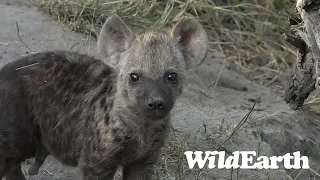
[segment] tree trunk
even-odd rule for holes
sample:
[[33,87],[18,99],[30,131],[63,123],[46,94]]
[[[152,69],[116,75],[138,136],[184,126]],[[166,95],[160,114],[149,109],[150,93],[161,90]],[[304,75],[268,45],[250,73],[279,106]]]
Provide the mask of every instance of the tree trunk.
[[289,105],[292,109],[296,110],[301,107],[312,91],[319,87],[320,79],[320,0],[298,0],[297,3],[296,8],[301,18],[301,23],[296,24],[295,21],[290,21],[291,25],[296,28],[296,31],[299,38],[293,37],[286,37],[286,40],[293,45],[298,48],[299,51],[297,59],[297,65],[293,74],[290,76],[288,86],[285,93],[285,100]]

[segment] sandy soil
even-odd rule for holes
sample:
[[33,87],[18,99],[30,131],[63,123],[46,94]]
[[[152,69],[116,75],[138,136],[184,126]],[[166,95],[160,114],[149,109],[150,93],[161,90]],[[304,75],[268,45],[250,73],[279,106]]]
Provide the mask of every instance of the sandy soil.
[[[303,112],[292,111],[284,101],[282,92],[262,86],[250,80],[236,70],[232,64],[223,61],[223,59],[211,53],[204,64],[190,71],[186,87],[173,112],[173,124],[175,128],[189,134],[195,134],[200,127],[206,126],[208,135],[214,137],[221,128],[225,129],[224,137],[229,135],[234,128],[249,111],[255,98],[262,96],[253,113],[245,127],[223,145],[224,150],[232,152],[242,150],[259,151],[260,155],[272,156],[277,155],[283,155],[289,152],[300,151],[304,155],[308,155],[310,163],[315,171],[320,172],[320,155],[319,151],[320,123],[317,117],[309,117]],[[96,41],[81,34],[71,32],[60,24],[48,18],[34,8],[18,5],[17,0],[0,0],[0,66],[19,57],[27,55],[32,51],[42,51],[58,49],[69,49],[74,45],[73,50],[98,56],[96,49]],[[26,178],[33,180],[52,180],[56,179],[69,180],[80,179],[81,176],[78,169],[63,166],[50,155],[38,175]],[[280,170],[234,170],[233,177],[245,180],[274,179],[282,179],[293,171]],[[231,170],[202,170],[198,179],[230,179]],[[222,141],[223,137],[218,139],[198,142],[198,150],[211,150],[215,141]],[[303,171],[301,176],[296,179],[313,179],[308,171]],[[16,21],[19,25],[20,36],[28,46],[28,48],[19,40],[16,27]],[[185,179],[195,179],[195,174],[191,172],[186,174]],[[25,171],[30,166],[26,163],[23,167]],[[218,84],[214,86],[217,79],[219,79]],[[293,172],[292,177],[296,177]]]

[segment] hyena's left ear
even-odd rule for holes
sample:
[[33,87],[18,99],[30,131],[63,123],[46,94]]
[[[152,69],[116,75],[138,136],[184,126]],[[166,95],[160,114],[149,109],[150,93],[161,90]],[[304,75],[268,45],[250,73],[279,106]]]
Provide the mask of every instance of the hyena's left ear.
[[130,47],[130,45],[133,39],[133,34],[131,30],[122,20],[118,15],[114,14],[108,18],[102,27],[101,31],[98,38],[97,44],[99,53],[103,56],[103,58],[109,61],[105,63],[110,63],[114,65],[118,64],[119,58],[121,53]]
[[182,17],[184,18],[180,19],[174,27],[172,33],[173,36],[179,38],[179,42],[182,47],[183,54],[185,58],[187,66],[188,69],[199,65],[204,61],[207,55],[208,49],[208,38],[206,33],[202,26],[195,18],[191,17]]

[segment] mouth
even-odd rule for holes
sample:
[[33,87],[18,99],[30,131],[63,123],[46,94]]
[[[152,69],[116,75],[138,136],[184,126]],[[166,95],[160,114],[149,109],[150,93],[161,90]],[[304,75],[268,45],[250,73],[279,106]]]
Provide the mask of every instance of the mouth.
[[150,119],[157,120],[162,119],[167,116],[168,116],[170,111],[156,110],[149,112],[144,112],[145,116]]

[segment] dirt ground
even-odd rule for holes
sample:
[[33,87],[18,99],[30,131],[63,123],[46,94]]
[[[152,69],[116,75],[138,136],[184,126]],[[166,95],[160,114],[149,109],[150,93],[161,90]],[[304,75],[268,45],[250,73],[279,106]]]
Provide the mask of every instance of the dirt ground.
[[[320,122],[318,117],[312,117],[301,111],[292,111],[283,100],[283,92],[260,85],[250,80],[240,72],[236,71],[234,66],[211,52],[204,64],[190,71],[186,87],[174,110],[172,119],[174,128],[188,134],[196,134],[200,127],[206,127],[207,141],[198,142],[197,151],[213,150],[213,141],[223,141],[223,138],[228,136],[245,115],[249,112],[254,100],[261,95],[261,99],[257,104],[252,115],[242,129],[234,136],[223,144],[223,149],[230,152],[237,151],[257,151],[260,155],[271,156],[281,155],[298,151],[309,157],[310,165],[315,172],[320,172],[320,139]],[[17,0],[0,0],[0,67],[8,62],[36,51],[44,51],[58,49],[70,49],[98,56],[95,39],[90,38],[78,33],[71,32],[58,22],[51,20],[34,8],[21,5]],[[187,171],[184,179],[203,179],[207,180],[216,179],[230,179],[231,173],[234,179],[252,180],[267,179],[285,179],[290,173],[293,180],[297,174],[301,175],[295,179],[320,179],[320,177],[314,177],[310,170],[300,171],[286,170],[282,168],[277,170],[244,170],[234,171],[222,169],[204,170],[197,174],[192,171]],[[38,175],[26,178],[33,180],[52,180],[56,179],[67,180],[73,180],[80,179],[81,175],[78,169],[63,166],[50,155]],[[221,129],[225,129],[222,137],[216,138]],[[26,162],[23,167],[25,172],[29,165]],[[18,37],[16,22],[19,28],[19,35]]]

